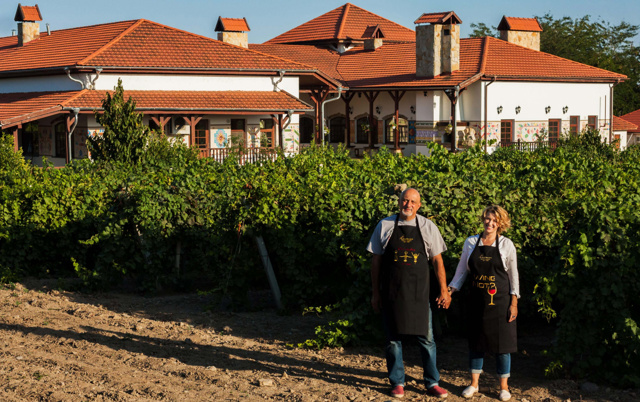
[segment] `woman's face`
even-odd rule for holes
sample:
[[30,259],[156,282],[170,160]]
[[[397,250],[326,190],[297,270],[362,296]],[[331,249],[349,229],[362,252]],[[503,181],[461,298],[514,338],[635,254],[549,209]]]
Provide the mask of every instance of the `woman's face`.
[[499,226],[495,213],[488,213],[483,220],[484,229],[485,233],[490,234],[498,233],[497,232]]

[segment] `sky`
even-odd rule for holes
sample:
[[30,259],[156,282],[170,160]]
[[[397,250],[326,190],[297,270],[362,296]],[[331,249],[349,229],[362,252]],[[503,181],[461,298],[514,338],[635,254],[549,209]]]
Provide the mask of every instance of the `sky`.
[[[14,17],[19,1],[23,5],[39,5],[43,18],[41,30],[45,30],[45,23],[49,23],[51,30],[142,18],[216,39],[214,28],[219,16],[230,18],[246,18],[251,29],[249,36],[249,43],[261,43],[303,23],[345,4],[347,0],[268,0],[54,0],[21,0],[13,2],[2,0],[0,4],[0,36],[9,36],[17,26]],[[514,17],[534,17],[550,13],[555,19],[567,16],[576,19],[590,14],[592,20],[602,20],[614,25],[624,21],[633,25],[640,25],[640,0],[528,0],[481,0],[436,1],[414,0],[351,0],[353,4],[414,30],[414,21],[423,13],[454,11],[462,21],[461,36],[466,38],[472,31],[471,24],[483,22],[489,26],[497,26],[503,15]],[[640,37],[636,37],[634,42],[640,45]]]

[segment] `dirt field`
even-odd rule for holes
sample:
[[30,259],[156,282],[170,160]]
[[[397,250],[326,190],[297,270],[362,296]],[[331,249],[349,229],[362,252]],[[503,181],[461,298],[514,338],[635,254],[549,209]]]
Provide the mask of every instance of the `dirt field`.
[[[280,316],[271,308],[249,313],[205,312],[206,298],[199,296],[173,296],[150,298],[118,294],[93,295],[55,290],[45,282],[26,282],[0,290],[2,313],[0,324],[0,401],[251,401],[272,400],[295,401],[388,401],[389,397],[381,348],[350,348],[338,350],[309,351],[290,348],[286,345],[312,337],[317,317]],[[585,385],[574,381],[545,379],[542,374],[544,360],[539,354],[549,341],[549,336],[535,334],[520,340],[521,352],[514,356],[511,383],[514,401],[552,401],[585,400],[631,401],[640,399],[640,391],[611,389],[601,385],[595,390],[584,390]],[[464,400],[458,396],[467,384],[465,339],[450,338],[438,340],[438,363],[442,378],[441,385],[449,391],[449,401]],[[416,349],[410,348],[405,352],[408,380],[404,400],[435,400],[424,395]],[[487,373],[481,381],[481,392],[474,400],[497,400],[497,379]],[[486,370],[490,374],[494,368],[488,359]]]

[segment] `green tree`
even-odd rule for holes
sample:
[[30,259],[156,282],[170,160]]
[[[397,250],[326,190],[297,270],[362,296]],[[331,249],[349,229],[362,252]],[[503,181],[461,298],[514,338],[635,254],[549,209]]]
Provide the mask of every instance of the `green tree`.
[[136,163],[143,157],[150,134],[150,130],[143,123],[142,114],[135,112],[136,102],[130,97],[126,102],[124,98],[124,90],[120,78],[112,96],[108,92],[102,103],[103,112],[95,111],[96,121],[104,128],[104,134],[88,137],[87,146],[94,160],[107,161],[115,161],[127,163]]
[[480,38],[488,36],[498,37],[497,28],[488,26],[484,23],[480,22],[481,23],[473,23],[470,25],[473,30],[469,37],[473,38]]
[[541,51],[596,67],[627,75],[628,80],[615,87],[614,106],[614,114],[619,115],[625,114],[640,108],[640,52],[633,42],[633,38],[637,36],[640,26],[623,22],[614,26],[604,21],[592,21],[589,15],[574,19],[567,17],[556,19],[548,13],[541,17],[537,17],[543,29],[541,37]]

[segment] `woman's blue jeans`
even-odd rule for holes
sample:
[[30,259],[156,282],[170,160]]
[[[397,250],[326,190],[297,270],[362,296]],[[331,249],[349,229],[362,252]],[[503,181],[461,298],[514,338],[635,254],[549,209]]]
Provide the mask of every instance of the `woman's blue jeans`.
[[[496,365],[497,373],[500,378],[509,378],[510,376],[511,359],[509,353],[505,353],[503,354],[496,354]],[[469,362],[470,372],[474,374],[478,374],[482,373],[485,352],[480,352],[470,351],[469,356]]]
[[438,384],[440,377],[436,365],[436,345],[434,340],[432,327],[431,312],[429,313],[429,329],[426,336],[416,335],[402,335],[394,334],[389,325],[387,317],[383,318],[385,332],[387,336],[387,344],[385,350],[388,374],[388,377],[392,386],[401,385],[405,385],[405,374],[403,362],[402,341],[416,340],[418,344],[422,360],[423,370],[423,377],[426,387],[430,388]]

